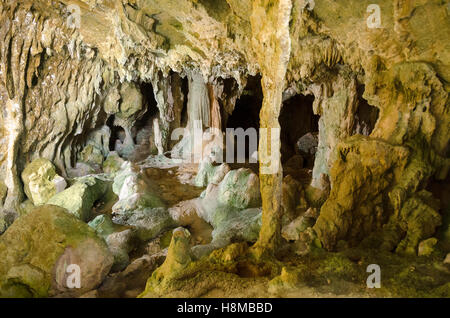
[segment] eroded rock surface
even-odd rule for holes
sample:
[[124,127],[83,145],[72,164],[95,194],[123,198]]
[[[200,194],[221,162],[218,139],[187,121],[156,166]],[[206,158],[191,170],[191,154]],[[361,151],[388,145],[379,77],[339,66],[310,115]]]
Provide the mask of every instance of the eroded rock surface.
[[[49,205],[44,205],[17,220],[0,238],[0,252],[3,257],[0,260],[0,294],[4,297],[43,297],[65,293],[76,294],[80,295],[97,287],[103,280],[108,273],[113,263],[113,259],[104,241],[98,237],[91,228],[64,209]],[[66,271],[67,267],[72,264],[79,266],[81,277],[81,284],[79,289],[74,289],[67,285],[71,274]]]

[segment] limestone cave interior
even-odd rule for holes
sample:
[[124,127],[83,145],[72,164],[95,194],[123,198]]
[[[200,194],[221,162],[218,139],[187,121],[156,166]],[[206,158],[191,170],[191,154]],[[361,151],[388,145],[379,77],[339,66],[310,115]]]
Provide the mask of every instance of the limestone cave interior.
[[0,298],[349,298],[450,297],[450,3],[446,0],[405,1],[303,0],[1,0],[0,15]]

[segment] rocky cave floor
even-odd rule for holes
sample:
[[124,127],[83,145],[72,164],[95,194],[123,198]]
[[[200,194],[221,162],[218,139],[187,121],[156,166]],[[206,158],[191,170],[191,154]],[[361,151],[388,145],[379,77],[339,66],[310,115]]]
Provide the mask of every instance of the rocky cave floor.
[[[232,202],[248,202],[251,195],[259,197],[258,168],[257,164],[213,164],[207,161],[199,164],[176,164],[168,157],[135,153],[143,149],[138,145],[130,157],[136,159],[127,162],[112,151],[96,173],[70,179],[66,200],[50,199],[49,204],[64,207],[87,223],[105,241],[114,258],[111,271],[95,287],[82,293],[65,290],[50,297],[110,298],[161,297],[450,297],[450,265],[443,248],[438,243],[419,247],[419,256],[403,255],[381,250],[370,240],[352,248],[342,240],[338,245],[335,253],[307,243],[301,234],[308,231],[317,217],[317,208],[310,208],[305,212],[301,201],[310,196],[307,190],[311,179],[311,168],[294,169],[299,164],[297,155],[283,166],[286,175],[283,182],[284,210],[294,209],[283,223],[283,241],[274,259],[256,261],[249,253],[258,234],[260,223],[256,222],[256,233],[239,232],[253,221],[241,219],[229,226],[219,216],[219,222],[201,215],[203,211],[221,210],[216,204],[224,194],[220,192],[221,184],[226,184],[232,191]],[[130,215],[139,215],[142,207],[158,207],[151,213],[156,213],[159,206],[165,206],[174,221],[142,217],[135,219]],[[109,185],[91,198],[69,191],[80,183],[89,184],[89,180],[97,180],[90,184],[101,189],[101,179]],[[381,267],[381,288],[368,288],[367,281],[370,274],[367,269],[371,263]],[[21,216],[11,227],[20,227],[19,222],[32,214],[40,215],[27,200],[22,206]],[[92,201],[85,218],[81,210],[66,202],[77,201],[77,195]],[[30,165],[42,176],[48,176],[48,171],[53,169],[48,161],[38,160]],[[179,243],[173,227],[181,225],[190,232],[183,244]],[[445,183],[430,188],[438,197],[446,194],[449,186]],[[89,257],[97,272],[101,258],[94,249]],[[191,249],[209,245],[214,247],[191,258]],[[29,286],[18,294],[27,297],[37,294],[28,281]],[[48,256],[43,248],[35,248],[40,258]],[[211,245],[224,236],[226,240],[217,245]],[[238,176],[230,181],[227,176],[234,173]],[[224,213],[234,214],[228,205]],[[164,272],[162,280],[158,278],[158,271]],[[220,234],[213,234],[222,228],[226,229]],[[170,248],[173,255],[166,261]],[[147,156],[146,160],[135,160]]]
[[[257,207],[256,219],[244,208],[260,206],[258,165],[249,163],[237,164],[217,164],[205,159],[198,164],[178,163],[162,155],[150,155],[147,145],[137,144],[127,160],[122,158],[115,152],[110,152],[101,166],[93,164],[92,156],[83,164],[78,164],[71,173],[77,177],[68,180],[67,189],[53,196],[47,203],[63,207],[94,229],[98,238],[103,238],[114,260],[102,259],[113,267],[100,278],[89,277],[93,285],[82,293],[63,288],[49,297],[117,298],[154,297],[440,297],[450,297],[450,263],[441,244],[421,244],[419,251],[420,256],[402,255],[379,249],[376,242],[366,241],[354,247],[343,241],[339,242],[335,252],[330,252],[311,243],[302,235],[310,230],[315,222],[319,208],[323,202],[322,193],[309,193],[312,171],[299,154],[284,162],[283,199],[282,205],[286,215],[282,231],[283,241],[274,258],[257,260],[249,253],[259,234],[261,213]],[[49,196],[45,182],[55,169],[48,160],[37,159],[26,168],[22,177],[26,183],[29,169],[42,178],[34,189],[29,185],[30,197]],[[21,205],[20,217],[3,236],[23,230],[20,221],[35,214],[41,223],[39,215],[48,205],[36,209],[29,199]],[[38,296],[29,273],[25,271],[18,276],[28,284],[25,290],[17,289],[18,284],[12,279],[13,292],[2,296]],[[370,264],[378,264],[381,270],[381,288],[368,288],[367,281],[370,274],[367,269]],[[85,260],[77,259],[82,263],[90,263],[98,274],[104,249],[93,249]],[[30,245],[30,254],[36,253],[39,259],[48,257],[45,247],[32,247],[35,243],[40,244],[45,238],[32,230],[29,240],[39,239]],[[430,186],[436,197],[445,198],[450,183],[445,182]],[[83,208],[72,203],[80,199],[92,203]],[[173,230],[176,226],[183,226],[189,234],[178,237],[180,228]],[[88,185],[87,189],[71,192],[80,184]],[[78,257],[74,253],[69,256],[72,261]],[[203,251],[197,247],[212,246]],[[62,281],[67,278],[67,273],[62,273]],[[64,256],[55,261],[58,265]],[[238,206],[237,210],[232,208],[233,203]]]
[[[301,256],[294,253],[300,248],[293,242],[284,241],[277,257],[275,272],[251,261],[245,255],[245,251],[253,245],[249,243],[236,243],[243,253],[233,256],[233,265],[224,269],[206,269],[201,265],[191,273],[181,275],[175,289],[170,288],[162,293],[145,293],[144,289],[147,281],[157,267],[163,265],[171,237],[171,230],[150,241],[136,245],[130,253],[130,264],[125,270],[109,274],[99,288],[80,296],[88,298],[99,298],[120,297],[124,298],[147,297],[175,297],[183,298],[196,297],[215,298],[219,297],[258,298],[276,297],[289,298],[332,298],[413,297],[450,297],[450,262],[442,260],[447,256],[444,252],[433,251],[432,255],[422,256],[402,256],[389,252],[384,252],[372,247],[363,247],[350,248],[344,245],[336,252],[328,252],[323,249],[315,249]],[[158,185],[155,192],[170,206],[174,206],[183,201],[197,198],[205,188],[186,184],[187,179],[193,181],[199,165],[190,164],[166,169],[156,168],[142,168],[145,175]],[[369,264],[380,265],[382,276],[381,288],[368,288],[366,280],[371,273],[366,270]],[[298,180],[306,184],[310,181],[311,169],[302,169],[296,173]],[[95,214],[110,213],[111,202],[99,202]],[[233,169],[248,168],[257,173],[258,165],[246,164],[234,164]],[[234,246],[222,249],[225,253]]]

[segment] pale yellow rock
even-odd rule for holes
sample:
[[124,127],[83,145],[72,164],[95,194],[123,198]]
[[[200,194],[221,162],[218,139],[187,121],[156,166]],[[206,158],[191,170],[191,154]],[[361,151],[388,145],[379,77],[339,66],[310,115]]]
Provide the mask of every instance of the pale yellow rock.
[[52,197],[57,193],[62,191],[66,188],[66,183],[64,179],[56,174],[55,166],[48,160],[43,158],[40,158],[27,165],[25,169],[22,173],[22,179],[24,183],[24,190],[27,196],[35,206],[43,205]]

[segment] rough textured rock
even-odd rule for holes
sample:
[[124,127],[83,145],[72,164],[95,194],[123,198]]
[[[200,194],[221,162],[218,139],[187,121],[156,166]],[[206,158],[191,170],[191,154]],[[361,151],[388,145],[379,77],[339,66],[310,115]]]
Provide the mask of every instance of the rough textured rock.
[[6,197],[7,193],[8,190],[6,186],[3,182],[4,181],[0,181],[0,206],[3,206],[4,201]]
[[[209,253],[214,250],[225,246],[234,241],[242,241],[253,242],[257,240],[261,226],[261,199],[259,189],[259,181],[257,175],[252,172],[248,169],[231,170],[218,185],[211,183],[199,198],[181,203],[175,207],[171,208],[169,211],[173,218],[180,225],[186,226],[190,228],[192,232],[193,242],[202,244],[195,246],[192,250],[193,254],[197,259]],[[214,229],[211,234],[212,240],[209,238],[210,226]]]
[[[0,260],[0,294],[4,297],[43,297],[65,293],[79,295],[95,288],[100,284],[110,270],[113,260],[104,241],[98,238],[93,230],[63,209],[58,207],[46,205],[36,209],[27,215],[20,218],[0,237],[0,252],[3,256]],[[70,273],[65,272],[69,264],[77,264],[81,271],[81,289],[70,289],[66,282]]]
[[4,233],[7,229],[7,228],[13,224],[15,220],[18,216],[16,212],[2,209],[0,209],[0,235]]
[[212,235],[213,227],[206,221],[197,213],[198,207],[198,200],[194,199],[189,201],[183,201],[175,206],[170,208],[169,212],[173,220],[179,225],[183,227],[188,227],[191,234],[193,244],[197,245],[202,244],[206,244],[210,243],[212,239]]
[[114,258],[114,263],[112,269],[114,271],[120,271],[126,268],[130,263],[130,259],[128,254],[133,250],[133,242],[134,234],[132,230],[127,230],[119,232],[113,233],[106,237],[106,242],[110,251]]
[[283,227],[292,221],[298,216],[306,211],[308,207],[308,203],[305,197],[305,192],[302,185],[290,175],[288,175],[283,179],[282,190],[282,204],[283,214],[282,221]]
[[[340,158],[336,162],[331,172],[331,181],[333,185],[329,199],[322,207],[318,221],[314,227],[324,245],[328,248],[332,248],[337,241],[341,239],[357,242],[361,240],[365,234],[378,230],[390,220],[390,226],[402,228],[408,235],[400,244],[399,250],[406,250],[414,253],[420,240],[427,238],[423,236],[432,234],[441,221],[441,217],[436,211],[436,204],[425,191],[422,195],[428,203],[424,203],[417,192],[412,198],[408,199],[411,194],[420,189],[420,176],[431,175],[430,166],[425,165],[420,161],[414,160],[414,153],[404,147],[392,145],[382,141],[360,136],[354,136],[345,143],[341,143],[338,150]],[[389,197],[381,195],[387,192]],[[379,155],[373,157],[373,152]],[[391,240],[390,244],[397,244]],[[388,235],[385,240],[390,240]],[[350,215],[345,211],[351,211]],[[360,173],[366,171],[365,175]],[[421,213],[416,212],[420,209]]]
[[175,223],[168,212],[166,208],[159,207],[151,208],[142,208],[129,212],[115,213],[113,217],[114,223],[133,227],[137,232],[138,237],[143,241],[147,241],[155,237],[169,229],[175,227]]
[[110,152],[108,156],[104,162],[103,163],[103,170],[105,173],[114,174],[120,171],[122,166],[125,161],[115,152]]
[[158,235],[174,226],[175,224],[167,210],[165,204],[154,189],[155,186],[143,173],[135,171],[136,167],[129,163],[122,165],[122,170],[114,177],[113,190],[119,197],[119,201],[112,206],[113,214],[113,222],[118,224],[131,226],[137,230],[137,234],[140,239],[144,241],[154,238]]
[[437,243],[438,242],[436,238],[431,238],[420,242],[420,243],[418,247],[418,255],[421,256],[428,256],[434,253],[435,251],[435,247]]
[[87,176],[79,179],[74,185],[52,197],[47,203],[53,205],[59,206],[66,209],[78,218],[84,221],[88,221],[91,216],[92,208],[95,202],[104,196],[105,196],[108,188],[108,181],[94,176]]
[[111,219],[108,215],[103,214],[96,217],[91,221],[87,224],[92,228],[93,228],[98,235],[105,238],[114,232],[115,227]]
[[209,156],[200,163],[197,175],[194,182],[196,186],[200,187],[204,187],[211,183],[218,184],[220,183],[230,170],[229,164],[224,163],[220,165],[214,165]]
[[152,275],[147,282],[146,289],[142,295],[143,297],[148,292],[155,288],[158,288],[166,282],[173,278],[174,276],[179,275],[182,270],[189,266],[192,259],[190,253],[190,235],[189,231],[183,228],[176,228],[173,232],[172,239],[168,251],[166,259],[162,265],[158,269],[154,271]]
[[45,204],[48,200],[56,194],[64,190],[67,184],[63,178],[57,175],[54,165],[49,160],[42,158],[40,158],[27,165],[22,173],[22,179],[24,183],[24,191],[27,196],[32,202],[33,204],[37,206]]
[[317,151],[318,143],[317,136],[314,136],[312,133],[308,133],[300,138],[297,143],[298,151],[299,149],[300,154],[304,156],[311,155],[315,155]]
[[161,208],[166,207],[164,203],[154,190],[155,185],[142,173],[137,170],[138,168],[127,161],[127,164],[122,166],[122,170],[118,173],[116,175],[114,179],[113,188],[114,193],[119,196],[119,200],[113,207],[113,211],[115,214],[128,213],[132,213],[134,210],[144,208]]
[[159,266],[164,262],[167,251],[165,253],[161,252],[154,255],[145,255],[135,260],[123,271],[111,276],[107,277],[104,282],[96,292],[99,297],[114,298],[122,297],[129,298],[135,298],[144,290],[147,280],[158,266]]
[[[289,25],[292,7],[292,1],[284,0],[273,2],[266,0],[253,1],[251,17],[252,41],[252,46],[256,53],[262,76],[262,85],[264,98],[260,116],[261,128],[268,129],[261,134],[259,145],[259,153],[261,181],[261,191],[263,215],[262,226],[257,247],[263,252],[267,251],[271,253],[278,247],[281,237],[281,209],[282,175],[280,147],[280,128],[278,120],[282,102],[282,95],[286,84],[284,80],[288,67],[291,50],[291,39]],[[269,171],[265,170],[269,165]],[[273,25],[278,26],[273,29]]]
[[248,169],[241,169],[228,172],[225,177],[219,185],[217,199],[221,204],[226,205],[232,208],[239,209],[252,208],[259,207],[261,203],[261,196],[259,188],[259,177]]
[[313,226],[315,222],[314,218],[309,217],[305,216],[301,215],[303,216],[300,216],[284,227],[282,229],[282,237],[285,239],[289,241],[294,240],[294,241],[299,239],[299,234],[304,231],[309,227]]

